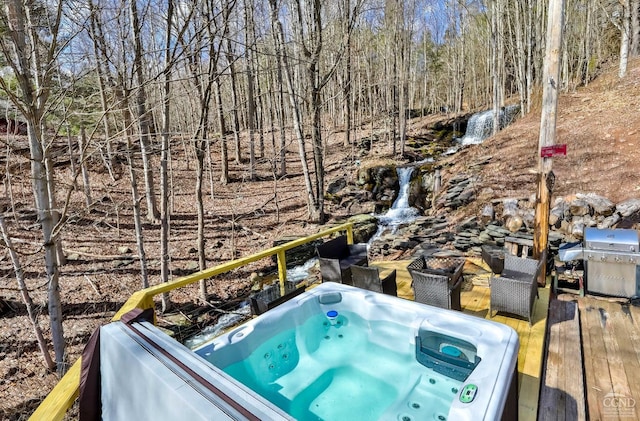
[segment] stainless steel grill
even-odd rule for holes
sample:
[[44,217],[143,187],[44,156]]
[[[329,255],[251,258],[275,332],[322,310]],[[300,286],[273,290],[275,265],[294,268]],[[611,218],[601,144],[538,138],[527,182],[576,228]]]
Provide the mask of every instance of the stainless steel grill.
[[587,292],[628,298],[640,295],[640,243],[637,230],[628,229],[608,229],[586,228],[584,232],[584,243],[582,254],[584,261]]

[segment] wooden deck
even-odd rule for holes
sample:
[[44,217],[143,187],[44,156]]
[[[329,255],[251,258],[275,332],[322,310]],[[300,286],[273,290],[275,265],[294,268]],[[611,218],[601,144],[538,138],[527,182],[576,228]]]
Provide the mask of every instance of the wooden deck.
[[[580,420],[586,419],[607,421],[640,419],[640,309],[618,301],[599,298],[561,294],[557,300],[552,300],[549,314],[550,332],[549,348],[540,406],[562,408],[548,417],[540,416],[541,420],[553,419]],[[567,323],[567,310],[571,304],[577,311],[576,323]],[[574,406],[579,410],[575,417],[569,416]],[[584,384],[583,390],[574,388],[576,384]],[[558,346],[565,346],[563,353]]]
[[[519,421],[537,420],[537,416],[544,347],[545,333],[549,300],[549,287],[539,289],[539,299],[535,301],[534,322],[531,327],[527,320],[516,318],[507,317],[500,313],[493,318],[489,317],[489,308],[490,292],[487,286],[488,272],[481,267],[480,259],[468,259],[465,268],[465,281],[461,294],[461,301],[463,312],[509,325],[517,331],[520,339],[520,348],[518,356]],[[404,298],[413,300],[413,292],[411,288],[411,278],[406,268],[410,260],[390,261],[373,262],[371,265],[380,267],[382,277],[392,269],[397,269],[398,296]]]

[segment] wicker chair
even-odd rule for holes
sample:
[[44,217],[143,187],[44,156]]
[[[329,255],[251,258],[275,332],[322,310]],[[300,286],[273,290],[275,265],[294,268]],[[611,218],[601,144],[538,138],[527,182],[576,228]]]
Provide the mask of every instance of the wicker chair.
[[491,280],[490,291],[490,316],[495,311],[501,311],[527,318],[531,326],[533,319],[533,310],[535,299],[538,295],[537,284],[537,278],[543,266],[543,261],[539,261],[535,259],[519,257],[508,254],[505,254],[504,268],[500,276],[495,277]]
[[323,283],[328,281],[352,285],[351,268],[352,265],[368,266],[368,261],[367,246],[365,243],[353,244],[347,244],[347,240],[346,236],[339,236],[316,247]]
[[421,256],[415,260],[407,267],[412,279],[412,286],[414,290],[415,301],[426,304],[448,309],[461,310],[460,297],[461,287],[464,279],[462,275],[465,259],[463,258],[451,258],[425,257]]
[[378,267],[366,267],[354,265],[351,268],[352,280],[354,286],[371,291],[390,295],[397,296],[396,270],[393,271],[383,279],[380,278]]
[[293,282],[285,281],[285,295],[281,297],[280,284],[276,283],[256,293],[252,294],[249,298],[251,310],[254,315],[259,315],[275,307],[304,292],[307,287],[304,285],[300,286]]

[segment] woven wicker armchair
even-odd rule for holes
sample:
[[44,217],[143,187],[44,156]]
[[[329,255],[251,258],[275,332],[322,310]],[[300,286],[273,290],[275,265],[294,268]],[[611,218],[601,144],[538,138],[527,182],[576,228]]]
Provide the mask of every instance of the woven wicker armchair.
[[407,268],[412,278],[412,286],[414,290],[415,301],[426,304],[448,309],[461,310],[460,297],[461,287],[464,279],[462,275],[463,267],[465,262],[465,258],[453,258],[425,257],[421,256],[409,264]]
[[347,244],[347,240],[346,236],[339,236],[316,247],[323,283],[328,281],[352,285],[351,268],[352,265],[368,266],[368,259],[367,246],[365,243],[353,244]]
[[505,254],[504,268],[500,276],[495,277],[491,280],[490,291],[490,316],[495,311],[501,311],[527,318],[531,326],[533,319],[533,310],[535,299],[538,295],[537,284],[537,278],[543,266],[543,261],[539,261],[535,259],[521,257]]
[[380,278],[379,269],[376,267],[364,267],[355,265],[351,267],[352,280],[354,286],[371,291],[390,295],[397,296],[396,270],[395,269],[383,279]]

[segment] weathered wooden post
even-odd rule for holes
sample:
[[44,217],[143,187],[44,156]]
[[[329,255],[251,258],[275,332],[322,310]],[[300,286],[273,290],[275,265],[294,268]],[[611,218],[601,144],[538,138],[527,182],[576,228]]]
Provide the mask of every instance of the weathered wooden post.
[[[546,45],[546,53],[543,72],[543,96],[539,143],[539,160],[534,239],[534,257],[546,262],[548,238],[550,201],[551,192],[555,180],[552,170],[552,154],[542,152],[555,144],[558,94],[560,87],[560,51],[562,42],[564,18],[565,0],[549,0]],[[543,287],[546,283],[546,270],[542,270],[538,282]]]

